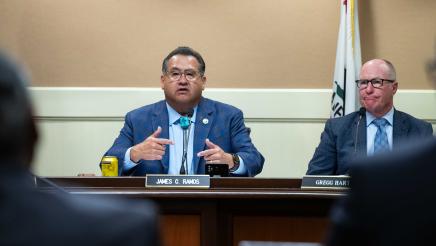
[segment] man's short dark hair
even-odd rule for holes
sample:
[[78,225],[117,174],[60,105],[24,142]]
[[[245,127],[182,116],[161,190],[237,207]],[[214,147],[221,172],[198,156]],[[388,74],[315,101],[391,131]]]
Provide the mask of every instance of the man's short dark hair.
[[163,74],[167,73],[168,63],[169,59],[176,55],[192,56],[195,57],[199,64],[199,72],[201,76],[203,76],[205,72],[206,66],[204,61],[201,55],[196,51],[189,47],[183,46],[177,48],[170,53],[168,55],[163,61],[162,66],[162,72]]
[[0,52],[0,158],[10,161],[17,160],[20,164],[29,165],[33,155],[34,146],[37,138],[37,134],[32,114],[31,106],[26,87],[26,80],[18,67],[4,54]]

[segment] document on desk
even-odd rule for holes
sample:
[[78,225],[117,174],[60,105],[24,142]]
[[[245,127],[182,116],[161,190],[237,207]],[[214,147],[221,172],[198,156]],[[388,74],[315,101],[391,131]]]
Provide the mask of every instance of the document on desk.
[[173,188],[194,189],[206,189],[210,188],[210,175],[177,175],[155,174],[146,175],[145,188]]
[[350,181],[350,176],[344,175],[305,175],[302,180],[301,189],[320,190],[344,190],[349,189]]

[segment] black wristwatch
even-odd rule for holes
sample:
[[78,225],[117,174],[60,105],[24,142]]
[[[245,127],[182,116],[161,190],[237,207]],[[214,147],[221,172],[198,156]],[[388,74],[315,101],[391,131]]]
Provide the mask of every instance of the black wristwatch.
[[229,169],[230,172],[234,172],[235,171],[239,168],[240,164],[240,160],[238,155],[236,154],[231,154],[232,156],[233,164],[234,164],[232,168]]

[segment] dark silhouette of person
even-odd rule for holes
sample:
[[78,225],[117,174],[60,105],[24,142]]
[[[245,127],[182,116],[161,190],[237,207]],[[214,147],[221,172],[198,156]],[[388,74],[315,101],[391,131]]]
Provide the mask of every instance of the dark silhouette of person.
[[0,245],[146,245],[159,245],[157,214],[157,209],[150,201],[133,201],[87,197],[76,197],[66,192],[45,192],[35,187],[35,177],[29,170],[38,136],[26,87],[26,80],[18,66],[7,57],[4,53],[0,53]]

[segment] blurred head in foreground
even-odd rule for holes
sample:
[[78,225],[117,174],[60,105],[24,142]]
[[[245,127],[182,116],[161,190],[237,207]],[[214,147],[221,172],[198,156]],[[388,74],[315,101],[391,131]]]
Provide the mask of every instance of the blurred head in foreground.
[[26,88],[27,82],[24,75],[18,66],[4,53],[0,52],[0,155],[2,161],[0,165],[4,166],[13,165],[28,168],[32,159],[35,145],[37,138],[37,134],[35,124],[33,120],[30,100]]

